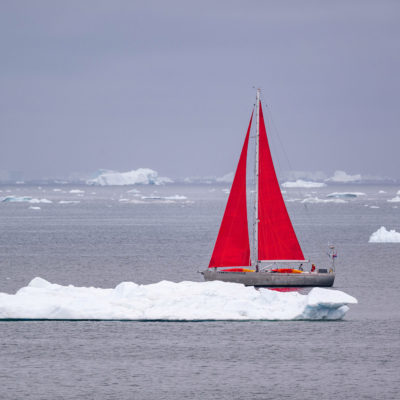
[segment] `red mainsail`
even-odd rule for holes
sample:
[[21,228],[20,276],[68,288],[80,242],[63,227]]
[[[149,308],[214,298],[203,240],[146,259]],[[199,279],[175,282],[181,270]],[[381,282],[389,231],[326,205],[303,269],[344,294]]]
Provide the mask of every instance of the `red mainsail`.
[[262,109],[260,101],[259,108],[259,171],[258,206],[258,260],[305,260],[291,222],[284,202],[276,175],[268,142]]
[[210,262],[209,268],[233,266],[247,266],[251,265],[247,213],[246,190],[246,168],[248,144],[253,114],[252,113],[246,136],[231,189],[223,218]]

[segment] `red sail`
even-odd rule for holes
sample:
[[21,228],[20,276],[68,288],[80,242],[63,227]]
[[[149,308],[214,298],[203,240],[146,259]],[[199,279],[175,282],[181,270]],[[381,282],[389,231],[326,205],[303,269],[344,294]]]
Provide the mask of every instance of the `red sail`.
[[232,185],[227,204],[214,249],[210,262],[209,268],[217,267],[238,266],[247,266],[251,265],[247,215],[246,188],[246,171],[247,153],[249,137],[253,114],[252,114],[244,143],[234,179]]
[[260,101],[259,110],[260,115],[259,128],[259,173],[258,216],[259,220],[258,229],[258,260],[305,260],[295,233],[283,199],[275,171],[268,142],[262,109]]

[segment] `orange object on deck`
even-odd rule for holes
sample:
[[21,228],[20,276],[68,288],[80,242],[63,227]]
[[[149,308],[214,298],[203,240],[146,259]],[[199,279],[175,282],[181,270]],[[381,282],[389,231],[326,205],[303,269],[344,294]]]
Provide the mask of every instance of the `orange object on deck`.
[[270,271],[277,273],[302,273],[303,271],[297,269],[287,268],[282,268],[278,269],[273,269]]

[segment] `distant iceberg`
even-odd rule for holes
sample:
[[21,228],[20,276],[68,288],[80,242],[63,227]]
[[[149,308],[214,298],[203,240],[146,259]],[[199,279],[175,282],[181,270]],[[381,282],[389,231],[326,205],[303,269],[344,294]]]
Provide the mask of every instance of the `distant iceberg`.
[[220,177],[212,176],[197,176],[187,177],[183,179],[183,182],[189,184],[205,184],[226,183],[231,183],[233,182],[234,174],[235,173],[231,172]]
[[122,320],[206,321],[211,320],[333,320],[342,319],[348,310],[348,305],[357,303],[356,299],[341,291],[321,288],[314,288],[306,295],[295,292],[279,292],[266,289],[257,290],[240,284],[215,281],[211,282],[183,282],[177,283],[166,281],[142,286],[132,282],[124,282],[112,289],[104,289],[89,287],[62,286],[57,284],[52,284],[41,278],[35,278],[26,286],[17,291],[15,295],[0,293],[0,319],[13,319]]
[[234,178],[234,173],[232,172],[226,174],[221,177],[217,177],[215,180],[216,182],[227,183],[232,183]]
[[0,202],[8,203],[15,202],[19,203],[22,202],[26,202],[31,204],[44,203],[52,203],[52,201],[47,199],[41,199],[33,198],[29,196],[15,196],[11,195],[4,197],[0,197]]
[[282,183],[281,187],[288,188],[317,188],[324,187],[327,185],[324,183],[318,182],[306,181],[299,179],[293,182],[290,181]]
[[350,175],[345,172],[346,171],[337,170],[331,178],[326,179],[326,181],[341,183],[345,183],[356,182],[361,181],[362,177],[360,174]]
[[112,186],[121,186],[125,185],[146,184],[152,184],[157,185],[174,182],[170,178],[164,177],[159,177],[157,171],[147,168],[139,168],[139,169],[126,172],[121,172],[106,170],[102,170],[96,178],[85,181],[89,185]]
[[86,192],[83,190],[77,189],[73,189],[69,191],[69,193],[74,194],[82,194]]
[[356,198],[360,196],[365,196],[366,194],[362,192],[335,192],[327,195],[326,197],[331,198]]
[[336,198],[325,199],[321,199],[317,197],[308,197],[301,201],[303,203],[311,203],[315,204],[320,203],[347,203],[347,201],[342,199]]
[[387,200],[387,201],[392,203],[399,202],[400,202],[400,189],[396,194],[396,196],[394,198],[390,199]]
[[383,225],[382,227],[372,234],[369,239],[369,243],[400,243],[400,233],[394,230],[392,230],[388,231]]
[[175,194],[177,195],[167,196],[160,196],[156,195],[146,196],[141,196],[141,199],[144,200],[187,200],[187,198],[186,196]]

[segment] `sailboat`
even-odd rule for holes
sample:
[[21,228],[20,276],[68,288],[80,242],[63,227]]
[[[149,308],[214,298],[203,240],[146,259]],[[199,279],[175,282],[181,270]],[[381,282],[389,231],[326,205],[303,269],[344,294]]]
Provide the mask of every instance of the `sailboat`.
[[[304,256],[289,216],[281,191],[276,174],[268,141],[260,97],[260,92],[258,88],[256,98],[256,121],[255,190],[253,236],[253,261],[251,261],[247,211],[246,186],[246,175],[247,153],[254,109],[252,113],[226,207],[215,245],[208,268],[202,273],[206,281],[218,280],[223,281],[241,283],[247,286],[266,287],[288,287],[319,286],[329,287],[333,285],[335,277],[334,261],[336,256],[335,249],[331,246],[330,255],[333,265],[329,268],[318,268],[308,260]],[[311,268],[305,271],[303,265],[311,264]]]

